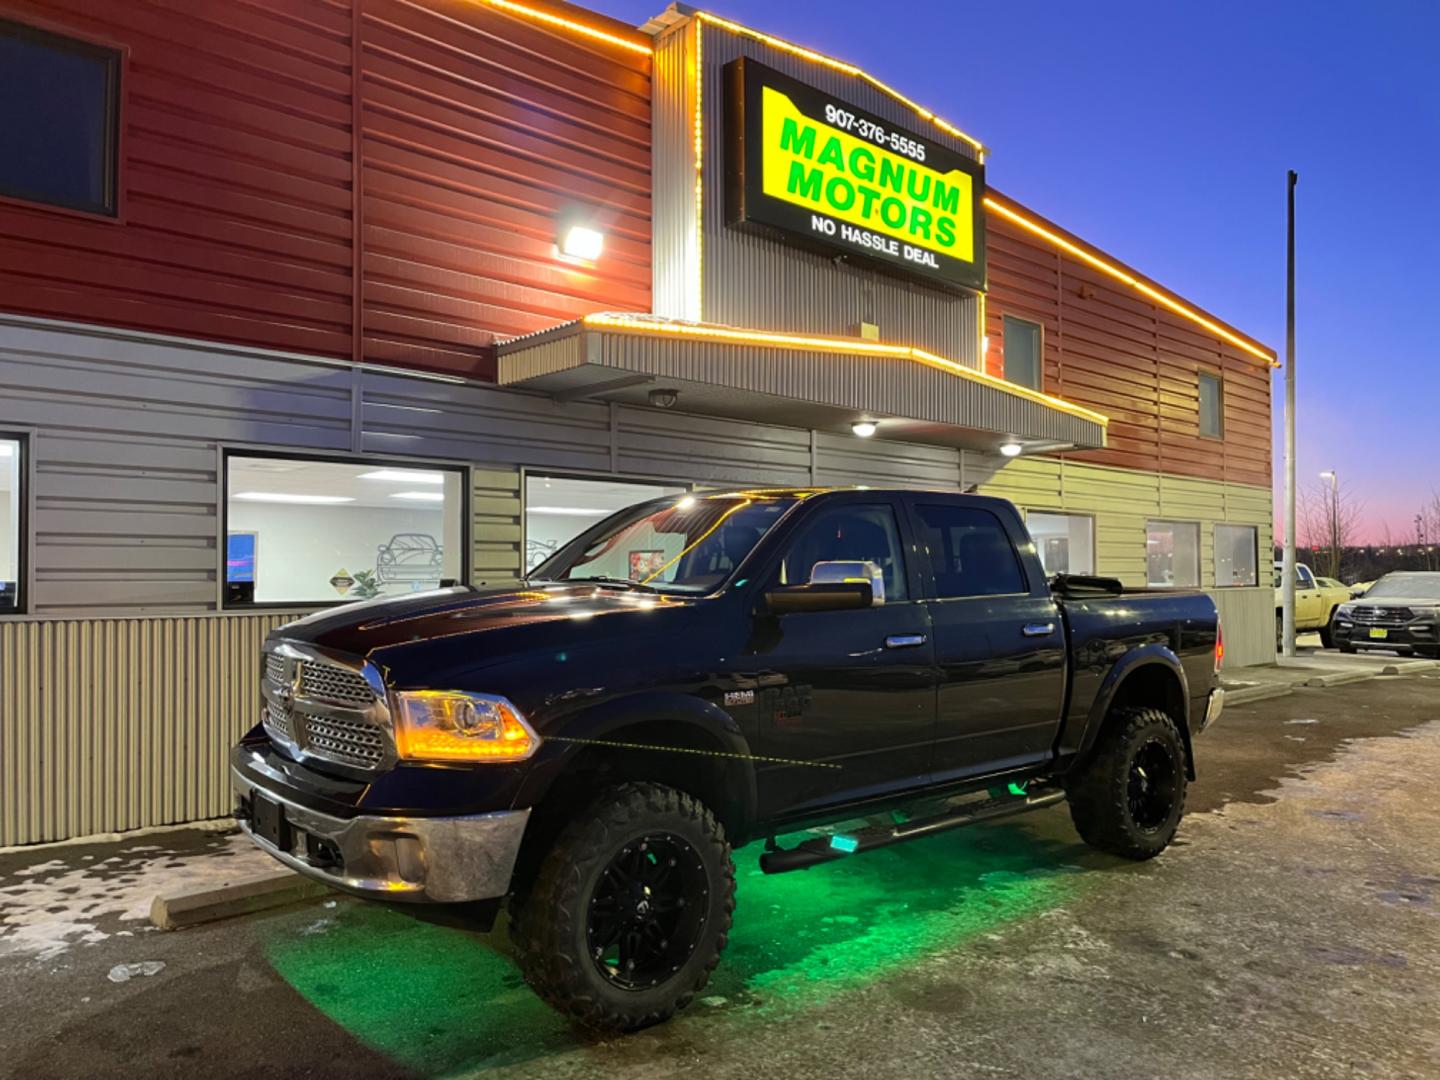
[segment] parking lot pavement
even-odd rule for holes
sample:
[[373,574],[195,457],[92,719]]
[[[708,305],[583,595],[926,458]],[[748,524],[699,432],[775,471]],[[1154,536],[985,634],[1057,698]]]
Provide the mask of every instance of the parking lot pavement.
[[[1139,1078],[1440,1077],[1440,800],[1430,779],[1440,771],[1440,676],[1428,674],[1312,691],[1232,709],[1198,743],[1200,773],[1178,843],[1158,859],[1138,866],[1094,853],[1079,843],[1062,808],[935,837],[800,873],[764,878],[755,867],[756,847],[736,854],[741,888],[731,945],[705,997],[674,1023],[626,1038],[596,1041],[581,1037],[525,990],[502,944],[344,899],[174,933],[146,932],[111,910],[55,948],[21,947],[5,912],[0,924],[0,1075],[20,1077],[586,1077],[612,1072],[646,1080],[699,1069],[711,1077],[980,1076]],[[60,876],[86,849],[0,857],[0,889]],[[137,965],[123,982],[109,977],[121,965]],[[74,916],[57,895],[55,918]]]

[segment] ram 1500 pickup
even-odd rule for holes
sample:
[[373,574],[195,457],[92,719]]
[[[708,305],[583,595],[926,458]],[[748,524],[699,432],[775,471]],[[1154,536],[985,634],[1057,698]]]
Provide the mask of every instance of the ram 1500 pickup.
[[[1219,715],[1224,693],[1213,685],[1223,647],[1214,603],[1200,592],[1127,591],[1108,579],[1045,576],[1019,513],[1004,500],[952,493],[828,489],[735,491],[664,498],[620,511],[569,542],[518,584],[446,589],[329,609],[276,629],[263,646],[260,721],[231,752],[238,821],[257,844],[284,864],[345,891],[488,931],[503,900],[524,977],[545,1000],[593,1029],[627,1030],[666,1019],[703,988],[725,945],[736,898],[732,849],[762,839],[767,873],[804,869],[965,824],[1067,801],[1077,832],[1094,847],[1132,860],[1157,856],[1175,835],[1196,763],[1192,740]],[[812,834],[785,848],[775,837]]]

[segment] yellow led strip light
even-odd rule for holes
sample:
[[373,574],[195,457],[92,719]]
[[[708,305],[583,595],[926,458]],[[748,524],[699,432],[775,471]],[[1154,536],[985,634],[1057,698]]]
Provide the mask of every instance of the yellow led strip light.
[[1097,412],[965,366],[919,348],[848,338],[831,338],[789,334],[669,320],[653,316],[641,316],[611,313],[595,313],[584,317],[582,322],[585,327],[720,341],[735,344],[755,344],[783,348],[817,350],[872,356],[886,356],[924,364],[1102,425],[1108,425],[1109,418]]
[[697,20],[694,25],[695,38],[694,45],[694,82],[695,104],[694,127],[696,228],[695,241],[695,255],[693,268],[694,312],[696,318],[703,318],[703,246],[704,224],[703,177],[704,156],[703,119],[703,24]]
[[1004,204],[986,195],[984,205],[1010,221],[1041,237],[1057,247],[1122,282],[1261,360],[1273,367],[1281,366],[1272,354],[1219,325],[1181,302],[1163,293],[1114,264],[1064,238]]
[[477,2],[517,15],[551,25],[618,46],[637,53],[649,56],[654,51],[650,45],[637,42],[575,20],[511,0],[477,0]]
[[736,34],[750,38],[771,47],[861,79],[908,107],[924,120],[971,145],[983,159],[986,148],[981,142],[871,75],[856,66],[749,28],[704,11],[696,12],[696,18],[704,22],[708,22]]

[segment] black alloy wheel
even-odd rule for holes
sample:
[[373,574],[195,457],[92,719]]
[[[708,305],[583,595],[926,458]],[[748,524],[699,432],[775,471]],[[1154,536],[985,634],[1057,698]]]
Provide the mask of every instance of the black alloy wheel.
[[1095,848],[1130,859],[1143,860],[1159,854],[1172,840],[1182,819],[1187,788],[1186,747],[1175,718],[1158,708],[1125,708],[1109,715],[1091,753],[1064,778],[1073,822],[1082,838]]
[[1131,761],[1127,792],[1127,798],[1131,816],[1137,828],[1146,832],[1153,832],[1166,822],[1174,805],[1176,777],[1175,764],[1167,745],[1157,737],[1148,740],[1136,751]]
[[690,1003],[707,982],[727,943],[734,907],[734,866],[725,831],[708,808],[691,795],[655,782],[624,782],[598,792],[589,804],[566,812],[567,821],[545,851],[532,880],[521,885],[511,899],[511,934],[525,979],[542,999],[588,1028],[600,1032],[629,1031],[662,1022]]
[[586,935],[593,963],[610,982],[626,990],[648,989],[673,976],[695,949],[705,930],[708,884],[704,866],[697,852],[681,837],[669,832],[648,833],[622,848],[603,870],[588,906]]

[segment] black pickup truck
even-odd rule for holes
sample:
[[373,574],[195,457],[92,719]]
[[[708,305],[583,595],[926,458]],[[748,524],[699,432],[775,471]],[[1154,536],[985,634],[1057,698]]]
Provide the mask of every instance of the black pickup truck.
[[[1093,846],[1133,860],[1156,856],[1174,837],[1195,766],[1192,739],[1220,713],[1224,694],[1212,685],[1223,647],[1214,603],[1200,592],[1126,592],[1107,579],[1046,578],[1018,512],[1004,500],[949,493],[852,490],[744,490],[671,497],[623,510],[576,538],[517,585],[454,588],[330,609],[277,629],[263,647],[262,720],[231,752],[238,819],[255,842],[286,865],[349,892],[488,931],[504,898],[524,976],[544,999],[594,1029],[631,1029],[669,1018],[703,987],[725,946],[735,904],[733,847],[765,838],[761,867],[771,873],[802,869],[956,826],[1067,801],[1078,833]],[[812,836],[784,849],[773,838],[807,830]]]

